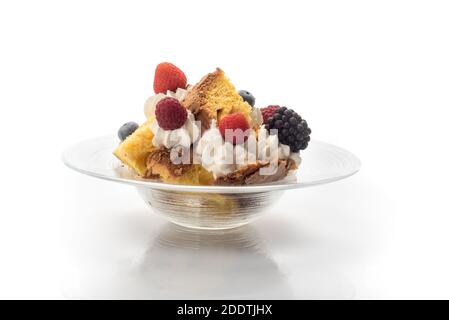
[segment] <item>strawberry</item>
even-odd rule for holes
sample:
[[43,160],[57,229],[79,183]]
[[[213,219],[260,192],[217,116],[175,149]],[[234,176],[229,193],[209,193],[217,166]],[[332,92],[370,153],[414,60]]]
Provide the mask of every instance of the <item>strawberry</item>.
[[279,109],[279,105],[269,105],[269,106],[265,108],[261,108],[261,110],[263,118],[263,123],[265,124],[267,123],[269,118],[273,116],[277,109]]
[[158,124],[162,129],[167,130],[174,130],[179,128],[183,126],[187,119],[187,111],[180,103],[177,99],[168,97],[159,101],[156,106],[155,113]]
[[246,118],[243,113],[235,113],[227,115],[220,120],[219,125],[219,129],[222,136],[225,140],[233,143],[234,145],[238,143],[242,143],[247,140],[248,135],[247,131],[250,127]]
[[159,64],[156,68],[155,72],[153,88],[155,93],[165,93],[169,90],[175,92],[177,88],[181,88],[185,89],[187,85],[187,80],[185,74],[179,68],[172,64],[167,62],[164,62]]

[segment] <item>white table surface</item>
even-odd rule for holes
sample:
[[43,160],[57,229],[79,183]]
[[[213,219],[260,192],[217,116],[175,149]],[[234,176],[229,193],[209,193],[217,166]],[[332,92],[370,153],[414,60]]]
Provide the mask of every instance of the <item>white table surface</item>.
[[[433,238],[422,239],[414,232],[411,238],[398,237],[398,232],[404,235],[419,224],[421,229],[429,227],[429,222],[415,223],[416,215],[402,216],[396,202],[387,196],[379,187],[367,182],[363,171],[347,180],[324,186],[286,192],[278,205],[256,222],[241,229],[222,232],[193,231],[174,226],[150,211],[132,187],[100,181],[73,173],[66,173],[66,208],[62,224],[63,240],[62,293],[67,298],[298,298],[372,298],[427,297],[444,295],[448,277],[439,272],[448,264],[444,252],[440,257],[428,252],[428,248],[445,247],[444,243],[434,242]],[[430,266],[435,273],[428,273]],[[432,223],[433,230],[439,227]]]
[[[445,1],[248,1],[231,0],[218,9],[214,2],[167,1],[86,1],[66,2],[46,0],[0,2],[0,128],[2,135],[0,158],[2,163],[0,213],[0,298],[256,298],[449,298],[449,213],[448,196],[449,42],[449,4]],[[78,141],[115,132],[126,121],[144,121],[143,103],[152,93],[153,70],[160,61],[171,61],[182,68],[192,84],[219,65],[238,88],[253,92],[259,107],[275,103],[295,108],[311,125],[313,138],[335,144],[354,152],[362,161],[362,171],[350,179],[325,186],[286,192],[281,202],[257,222],[233,234],[189,234],[172,227],[149,210],[132,187],[96,180],[71,171],[63,166],[59,157],[66,146]]]
[[[242,228],[226,231],[195,231],[182,228],[167,222],[147,209],[132,187],[107,184],[103,182],[92,181],[92,192],[101,188],[101,199],[93,198],[93,203],[103,202],[98,207],[92,203],[89,208],[70,205],[66,212],[72,213],[64,217],[65,260],[63,289],[64,295],[69,298],[285,298],[351,298],[364,293],[357,280],[365,261],[372,258],[380,227],[370,222],[379,211],[375,207],[367,209],[370,203],[352,202],[353,197],[365,198],[365,191],[357,188],[359,179],[355,178],[350,181],[315,189],[286,192],[281,202],[257,222]],[[316,205],[316,199],[324,196],[327,200]]]

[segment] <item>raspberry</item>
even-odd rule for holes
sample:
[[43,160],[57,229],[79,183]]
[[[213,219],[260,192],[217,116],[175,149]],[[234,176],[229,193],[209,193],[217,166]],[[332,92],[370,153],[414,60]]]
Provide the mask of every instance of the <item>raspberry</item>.
[[311,130],[308,126],[307,122],[298,114],[294,111],[285,107],[282,107],[277,109],[274,113],[268,120],[264,127],[268,130],[277,129],[278,131],[278,137],[280,143],[290,146],[291,152],[298,152],[307,148],[310,138]]
[[185,74],[179,68],[172,64],[167,62],[163,62],[156,67],[154,80],[153,87],[155,93],[165,93],[169,90],[175,92],[177,88],[181,88],[185,89],[187,85],[187,80]]
[[268,120],[276,111],[279,107],[279,105],[271,105],[265,108],[261,108],[261,110],[263,118],[263,123],[266,124]]
[[[243,113],[236,113],[227,115],[220,120],[219,125],[219,129],[222,136],[225,140],[234,144],[243,143],[247,138],[247,132],[244,132],[250,128],[250,127],[246,118]],[[225,135],[227,130],[232,130],[232,134]]]
[[156,106],[155,113],[157,121],[160,127],[165,130],[172,130],[177,129],[181,127],[185,124],[187,117],[187,111],[180,103],[177,99],[168,97],[159,101]]

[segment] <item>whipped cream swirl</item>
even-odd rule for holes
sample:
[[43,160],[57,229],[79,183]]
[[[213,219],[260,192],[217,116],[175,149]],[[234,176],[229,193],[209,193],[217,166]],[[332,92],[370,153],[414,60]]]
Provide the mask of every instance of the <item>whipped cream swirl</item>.
[[154,135],[152,142],[153,145],[159,148],[164,147],[168,149],[178,146],[181,146],[188,149],[191,145],[197,141],[200,135],[200,124],[195,121],[195,117],[191,112],[187,110],[187,118],[185,124],[180,128],[173,130],[165,130],[159,126],[158,122],[154,121],[150,126],[150,128]]
[[290,148],[288,145],[280,144],[279,140],[277,135],[269,135],[268,130],[263,127],[261,127],[258,134],[257,149],[258,160],[259,160],[263,163],[267,163],[271,162],[278,161],[278,159],[285,159],[289,158],[290,154]]
[[299,153],[291,153],[289,145],[280,144],[277,135],[270,135],[264,127],[260,127],[257,137],[253,129],[244,144],[239,144],[235,146],[231,143],[224,140],[219,130],[216,125],[216,121],[213,120],[210,127],[203,135],[196,146],[195,153],[201,161],[202,166],[208,171],[213,173],[215,179],[251,164],[258,162],[265,164],[271,163],[277,166],[279,159],[286,159],[290,158],[299,164],[300,160]]
[[187,95],[188,91],[187,89],[178,88],[175,93],[169,90],[168,90],[166,94],[162,93],[156,94],[152,96],[147,99],[144,105],[144,112],[147,119],[155,115],[155,109],[158,102],[163,99],[167,97],[171,97],[176,99],[181,102],[185,97]]
[[195,153],[200,157],[202,166],[208,171],[212,172],[215,178],[225,175],[234,171],[235,169],[235,165],[233,159],[233,144],[224,141],[220,132],[216,125],[216,121],[212,120],[210,128],[205,132],[199,141],[195,149]]

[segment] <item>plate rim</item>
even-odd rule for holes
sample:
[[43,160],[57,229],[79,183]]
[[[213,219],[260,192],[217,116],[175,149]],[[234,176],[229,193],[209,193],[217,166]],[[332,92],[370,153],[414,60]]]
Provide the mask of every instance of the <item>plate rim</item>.
[[101,136],[80,141],[72,145],[64,150],[61,157],[62,162],[69,168],[77,172],[96,178],[109,181],[131,185],[142,188],[170,191],[206,193],[232,193],[236,194],[243,193],[252,193],[278,191],[306,188],[330,183],[345,179],[359,172],[361,168],[361,160],[351,152],[346,149],[333,144],[317,140],[312,140],[312,143],[322,144],[340,149],[352,158],[355,163],[355,169],[351,172],[347,174],[335,177],[320,179],[312,182],[304,183],[298,182],[294,183],[274,184],[267,184],[240,186],[202,185],[189,185],[166,183],[158,181],[144,180],[139,180],[107,175],[100,173],[83,169],[72,164],[67,158],[68,153],[77,146],[92,140],[105,139],[113,138],[109,135],[107,136]]

